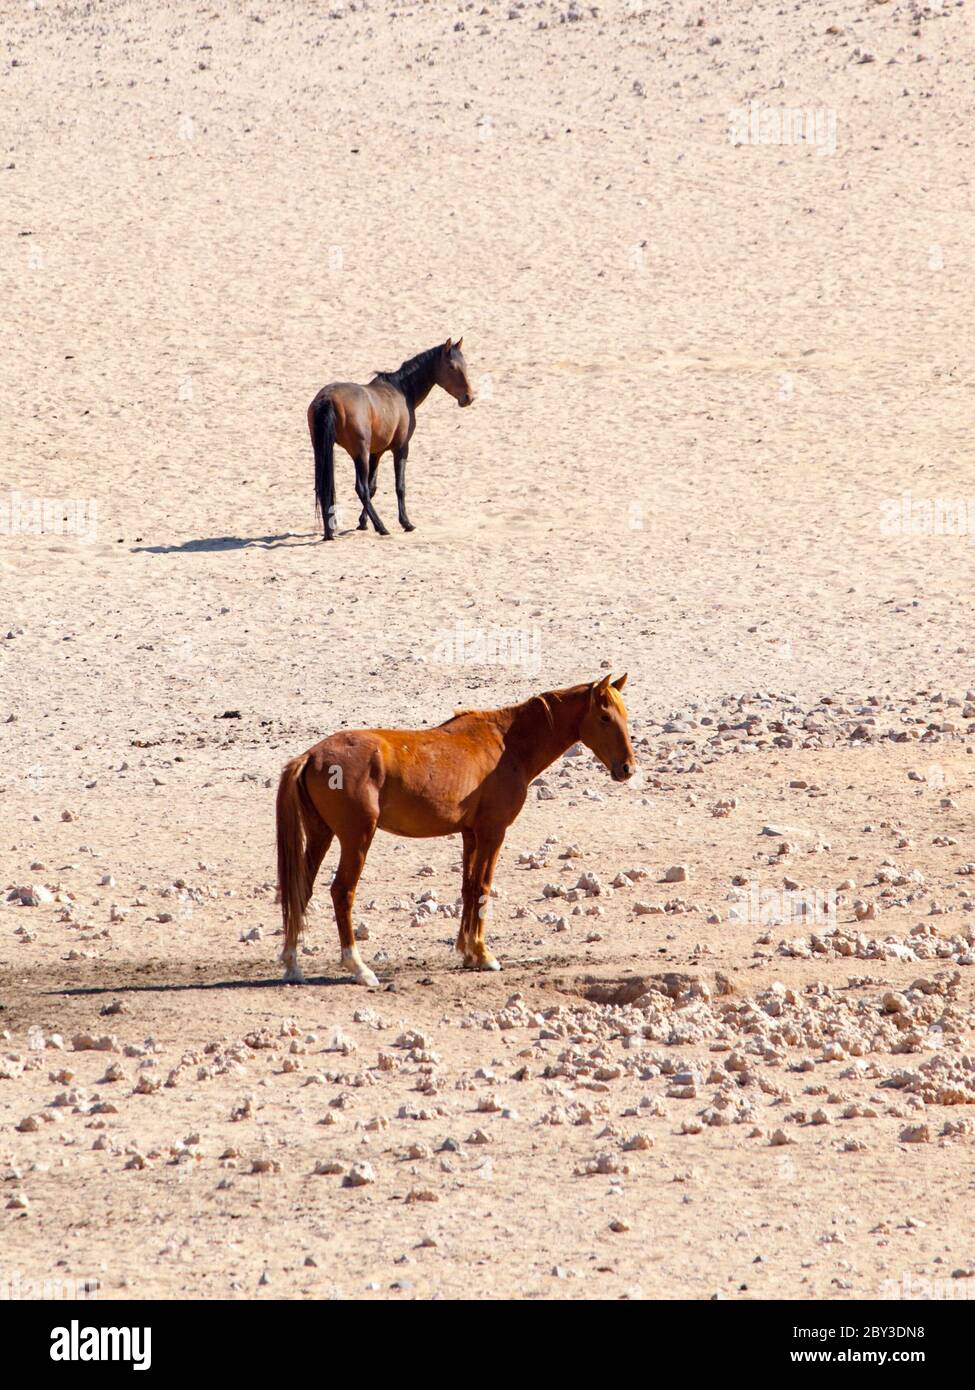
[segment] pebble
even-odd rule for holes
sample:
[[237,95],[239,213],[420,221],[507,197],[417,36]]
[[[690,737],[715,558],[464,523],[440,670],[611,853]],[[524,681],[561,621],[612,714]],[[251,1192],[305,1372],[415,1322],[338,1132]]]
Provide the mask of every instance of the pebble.
[[94,1050],[99,1051],[118,1051],[118,1039],[113,1035],[104,1035],[97,1037],[90,1034],[83,1033],[75,1036],[72,1040],[71,1047],[76,1051]]
[[652,1149],[654,1142],[650,1135],[645,1132],[638,1132],[623,1143],[622,1147],[624,1152],[639,1151],[646,1151]]
[[350,1187],[359,1187],[371,1184],[376,1181],[376,1176],[373,1168],[367,1161],[353,1165],[344,1179],[343,1186]]
[[902,1143],[930,1143],[932,1139],[930,1127],[926,1124],[906,1126],[900,1133],[899,1138]]

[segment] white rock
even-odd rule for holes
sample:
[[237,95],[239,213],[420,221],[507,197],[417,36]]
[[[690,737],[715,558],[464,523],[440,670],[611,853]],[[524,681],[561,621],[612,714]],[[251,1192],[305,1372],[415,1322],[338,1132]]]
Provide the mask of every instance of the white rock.
[[344,1180],[343,1186],[350,1187],[358,1187],[368,1185],[376,1181],[376,1175],[371,1165],[366,1162],[352,1165]]

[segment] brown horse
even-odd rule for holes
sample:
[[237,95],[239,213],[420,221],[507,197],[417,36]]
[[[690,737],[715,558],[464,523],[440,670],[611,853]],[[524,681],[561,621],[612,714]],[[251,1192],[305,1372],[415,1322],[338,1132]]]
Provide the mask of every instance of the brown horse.
[[325,541],[333,538],[335,525],[334,470],[333,453],[336,442],[353,458],[356,474],[356,492],[363,506],[358,529],[366,529],[368,519],[382,536],[389,535],[372,504],[380,457],[390,449],[393,453],[396,491],[400,524],[407,532],[415,529],[406,514],[405,467],[416,421],[415,411],[437,384],[466,408],[474,398],[461,348],[462,338],[455,343],[448,339],[444,344],[431,348],[404,362],[397,371],[379,373],[366,385],[335,383],[323,387],[308,407],[308,424],[314,450],[316,507],[323,521]]
[[468,967],[495,970],[501,967],[484,943],[484,926],[495,865],[507,830],[522,809],[530,782],[577,741],[590,748],[619,782],[633,776],[635,763],[621,691],[627,676],[612,681],[609,675],[596,682],[547,692],[518,705],[487,711],[462,711],[436,728],[419,730],[364,730],[336,732],[284,767],[277,795],[277,843],[279,887],[285,935],[285,980],[301,981],[296,949],[317,872],[335,835],[342,849],[331,889],[341,946],[341,960],[361,985],[376,986],[379,981],[360,958],[353,934],[352,909],[356,889],[376,828],[407,837],[463,835],[463,909],[456,946]]

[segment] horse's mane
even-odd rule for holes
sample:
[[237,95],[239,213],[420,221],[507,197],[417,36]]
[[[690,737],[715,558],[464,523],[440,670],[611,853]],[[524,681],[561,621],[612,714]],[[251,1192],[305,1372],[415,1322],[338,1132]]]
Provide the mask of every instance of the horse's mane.
[[438,344],[405,361],[394,371],[378,371],[373,380],[386,382],[402,392],[411,401],[431,384],[435,360],[442,349],[443,344]]
[[554,719],[551,706],[552,699],[565,695],[578,693],[587,688],[584,684],[559,690],[546,692],[535,695],[524,701],[514,705],[489,709],[477,709],[461,708],[455,709],[452,716],[437,727],[443,727],[462,717],[475,717],[489,720],[502,716],[510,715],[517,711],[526,709],[536,701],[540,702],[545,713],[550,728],[554,728]]
[[500,707],[496,709],[455,708],[451,716],[437,727],[442,728],[458,719],[466,717],[475,717],[488,719],[507,712],[507,707]]

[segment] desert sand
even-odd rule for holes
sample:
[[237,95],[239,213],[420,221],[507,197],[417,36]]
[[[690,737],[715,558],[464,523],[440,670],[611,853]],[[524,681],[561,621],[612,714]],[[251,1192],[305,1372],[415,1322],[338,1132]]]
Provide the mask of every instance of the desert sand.
[[[0,1281],[139,1298],[956,1298],[975,1290],[971,1203],[975,1069],[973,540],[971,4],[915,4],[371,3],[142,6],[123,1],[8,8],[0,58],[3,394],[0,409]],[[367,992],[340,975],[326,861],[304,941],[304,987],[280,983],[273,796],[282,763],[339,727],[433,725],[459,707],[495,707],[608,672],[629,674],[626,697],[640,774],[619,786],[583,748],[544,773],[506,840],[488,934],[501,974],[464,973],[453,950],[460,844],[376,837],[354,909],[363,953],[383,987]],[[407,475],[413,534],[398,528],[389,458],[375,502],[392,535],[357,531],[352,462],[336,455],[340,536],[323,545],[315,519],[305,406],[327,380],[357,381],[461,333],[478,400],[464,412],[438,390],[421,407]]]

